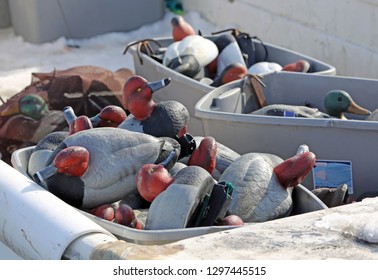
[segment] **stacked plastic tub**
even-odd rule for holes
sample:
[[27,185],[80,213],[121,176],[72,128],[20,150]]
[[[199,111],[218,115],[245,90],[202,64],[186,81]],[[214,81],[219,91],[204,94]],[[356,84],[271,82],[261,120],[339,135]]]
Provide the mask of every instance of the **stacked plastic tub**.
[[[332,118],[314,119],[295,117],[269,116],[252,115],[248,114],[253,110],[249,101],[254,94],[250,87],[246,87],[247,79],[230,83],[213,90],[206,95],[196,104],[195,114],[202,122],[205,135],[211,135],[218,141],[226,145],[240,153],[259,152],[273,153],[283,158],[287,158],[294,153],[299,145],[306,144],[316,155],[320,165],[329,166],[329,170],[322,168],[317,175],[315,168],[304,184],[311,189],[317,187],[317,176],[323,177],[323,179],[331,178],[336,171],[346,172],[350,196],[355,200],[361,195],[378,194],[378,180],[376,175],[378,171],[378,149],[376,148],[378,136],[378,121],[365,121],[366,115],[347,115],[347,120]],[[258,90],[262,91],[268,104],[309,105],[325,112],[323,101],[326,93],[332,90],[343,90],[349,93],[357,104],[372,111],[378,108],[378,80],[339,76],[311,75],[292,73],[279,72],[265,75],[262,80],[266,87],[260,86]],[[345,166],[349,170],[332,170],[331,166],[338,163]]]
[[[231,229],[238,227],[236,226],[211,226],[195,227],[180,229],[152,230],[139,230],[104,220],[84,211],[74,208],[79,213],[83,215],[88,219],[100,226],[119,239],[132,243],[143,245],[153,245],[164,244],[188,238]],[[306,188],[302,186],[298,186],[293,192],[293,209],[290,215],[297,215],[319,210],[326,209],[326,205]],[[16,151],[12,154],[12,164],[14,168],[20,172],[20,176],[23,180],[30,179],[27,171],[28,161],[34,147],[27,147]],[[46,223],[52,218],[48,215],[39,217]],[[39,191],[44,192],[45,190],[37,184],[33,184],[34,188],[39,189]],[[64,223],[71,224],[70,220],[65,220]],[[66,205],[65,207],[72,209],[73,207]],[[24,197],[20,194],[20,201]],[[62,200],[60,204],[65,204]],[[17,178],[13,179],[16,183]],[[54,201],[58,198],[54,197]],[[36,240],[40,241],[36,236]],[[52,221],[55,223],[58,221]],[[138,211],[139,209],[134,209]]]
[[[133,57],[135,69],[135,73],[145,78],[150,81],[159,80],[168,77],[172,79],[171,83],[166,87],[153,94],[156,101],[173,100],[181,102],[188,110],[190,114],[190,119],[188,125],[190,133],[194,135],[204,135],[205,132],[202,127],[202,120],[195,115],[195,105],[204,95],[214,89],[214,87],[186,76],[171,69],[165,66],[153,57],[145,53],[138,51],[138,45],[133,45],[129,50]],[[277,63],[281,65],[285,65],[300,60],[305,60],[309,62],[311,66],[308,74],[331,75],[336,75],[336,68],[326,63],[300,53],[261,41],[255,38],[251,38],[253,43],[256,62],[268,61]],[[163,54],[168,46],[173,43],[173,37],[167,37],[163,38],[153,38],[160,46],[157,52]],[[209,36],[205,36],[205,38],[213,40],[216,38],[216,34]],[[150,43],[154,46],[157,44]]]

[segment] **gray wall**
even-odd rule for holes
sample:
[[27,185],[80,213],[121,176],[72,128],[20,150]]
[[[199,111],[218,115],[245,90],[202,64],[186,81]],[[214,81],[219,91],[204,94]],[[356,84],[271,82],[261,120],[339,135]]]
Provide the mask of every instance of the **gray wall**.
[[8,0],[0,0],[0,28],[10,27],[11,25],[11,21],[9,11]]

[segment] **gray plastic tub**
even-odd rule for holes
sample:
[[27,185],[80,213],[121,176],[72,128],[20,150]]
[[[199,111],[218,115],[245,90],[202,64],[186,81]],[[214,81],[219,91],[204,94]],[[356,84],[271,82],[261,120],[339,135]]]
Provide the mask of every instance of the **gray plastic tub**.
[[[240,153],[255,152],[263,152],[272,153],[284,158],[292,157],[300,144],[307,144],[320,160],[350,162],[352,169],[352,197],[357,197],[363,193],[371,191],[378,191],[378,150],[377,146],[378,132],[378,122],[372,121],[365,121],[366,116],[346,115],[349,120],[329,119],[287,118],[283,117],[249,115],[250,108],[246,108],[241,100],[248,100],[252,92],[243,89],[244,79],[222,86],[210,92],[199,101],[195,108],[196,117],[202,119],[205,135],[212,135],[216,140]],[[297,105],[303,105],[308,103],[324,112],[323,97],[329,90],[340,89],[347,91],[353,98],[356,103],[372,111],[378,107],[378,80],[337,76],[311,75],[281,72],[265,75],[262,82],[267,86],[263,90],[267,104],[283,103]],[[314,187],[313,178],[307,178],[305,184],[310,189]]]
[[[145,54],[141,54],[142,64],[140,61],[136,46],[131,46],[130,51],[133,57],[135,69],[135,73],[151,81],[162,79],[168,77],[172,79],[171,83],[166,87],[153,94],[156,101],[171,100],[175,100],[181,102],[188,110],[190,114],[189,127],[189,132],[195,136],[204,134],[201,120],[195,116],[195,105],[205,94],[214,89],[214,87],[202,83],[179,73],[165,66],[149,56]],[[335,67],[310,57],[291,50],[267,43],[262,43],[256,39],[252,39],[256,49],[256,62],[264,61],[266,53],[263,45],[264,44],[267,49],[268,54],[267,61],[275,62],[281,65],[285,65],[301,59],[307,60],[311,65],[309,74],[335,75],[336,71]],[[161,45],[162,51],[174,41],[171,37],[153,39]],[[214,38],[217,36],[204,36],[208,39]]]
[[20,35],[27,41],[38,44],[54,40],[60,37],[75,38],[85,38],[109,32],[117,32],[133,30],[141,26],[158,20],[163,17],[165,11],[164,0],[113,0],[109,1],[103,0],[61,0],[57,1],[45,0],[10,0],[9,6],[13,27],[16,34]]
[[[102,219],[83,211],[77,210],[113,234],[119,239],[138,244],[145,245],[164,244],[188,238],[216,232],[237,228],[237,226],[217,226],[197,227],[181,229],[161,230],[139,230],[128,227]],[[293,210],[291,215],[297,215],[320,210],[327,209],[327,206],[311,192],[303,186],[300,185],[293,190]],[[27,172],[28,160],[34,148],[33,146],[16,150],[12,155],[12,163],[13,167],[23,174],[29,176]]]

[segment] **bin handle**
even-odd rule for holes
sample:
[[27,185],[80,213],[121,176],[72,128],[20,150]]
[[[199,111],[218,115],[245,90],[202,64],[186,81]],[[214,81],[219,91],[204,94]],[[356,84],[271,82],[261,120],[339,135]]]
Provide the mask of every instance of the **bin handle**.
[[155,52],[151,46],[151,42],[153,42],[159,46],[160,48],[161,46],[161,44],[157,41],[153,39],[142,39],[144,40],[139,40],[129,43],[126,47],[123,53],[123,55],[126,54],[126,53],[131,46],[137,45],[137,52],[139,60],[141,65],[143,64],[142,55],[141,57],[142,48],[143,46],[145,50],[144,54],[145,53],[149,56],[150,56],[155,53]]

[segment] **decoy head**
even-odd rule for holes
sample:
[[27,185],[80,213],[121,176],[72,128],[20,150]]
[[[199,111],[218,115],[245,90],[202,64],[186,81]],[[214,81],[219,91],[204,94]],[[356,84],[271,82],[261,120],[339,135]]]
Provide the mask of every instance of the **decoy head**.
[[214,169],[216,165],[217,144],[215,139],[214,138],[210,136],[206,136],[201,142],[198,148],[193,151],[193,152],[189,158],[188,162],[188,166],[194,165],[199,166],[203,168],[209,172],[211,174]]
[[29,117],[35,120],[40,120],[49,110],[48,106],[46,102],[43,98],[38,95],[28,94],[30,95],[26,95],[19,99],[18,103],[15,103],[1,112],[0,115],[3,116],[9,116],[17,114],[21,114],[25,116]]
[[39,183],[45,181],[51,177],[58,173],[64,173],[70,176],[81,176],[87,171],[89,160],[89,154],[88,150],[83,147],[79,146],[70,146],[60,151],[55,157],[52,163],[41,170],[37,172],[33,175],[34,180]]
[[68,124],[69,128],[69,135],[71,135],[77,132],[88,129],[92,129],[93,127],[91,120],[85,115],[77,116],[76,115],[72,107],[70,106],[66,106],[63,110],[64,116]]
[[93,117],[90,118],[90,119],[92,123],[93,127],[116,127],[120,124],[126,119],[127,115],[127,114],[124,109],[120,107],[115,105],[109,105],[105,107],[98,113],[98,114]]
[[158,90],[166,86],[170,83],[171,79],[167,78],[157,81],[149,82],[144,78],[138,75],[134,75],[127,80],[123,88],[123,104],[124,108],[128,110],[136,119],[141,120],[148,118],[151,114],[156,105],[152,98],[152,94]]
[[282,71],[286,71],[297,72],[307,73],[310,69],[311,66],[309,62],[305,60],[298,60],[292,63],[288,64],[287,64],[282,67]]
[[276,175],[277,179],[284,188],[294,187],[303,182],[307,174],[311,171],[315,164],[316,160],[316,156],[312,152],[308,151],[301,152],[301,151],[294,156],[284,161],[278,165],[273,169],[275,175]]
[[195,35],[196,33],[193,27],[187,22],[185,20],[182,16],[176,16],[171,19],[172,32],[172,36],[174,40],[175,41],[179,41],[189,35]]
[[329,115],[342,119],[346,119],[343,113],[351,113],[365,115],[370,115],[371,113],[370,111],[362,107],[355,103],[350,95],[346,91],[340,90],[330,90],[326,95],[324,101],[324,105]]
[[248,74],[248,70],[245,66],[240,63],[232,63],[224,68],[224,69],[217,79],[214,79],[214,81],[211,85],[215,87],[217,87],[221,85],[229,83],[236,80],[241,79]]

